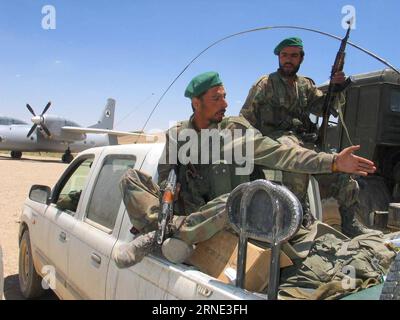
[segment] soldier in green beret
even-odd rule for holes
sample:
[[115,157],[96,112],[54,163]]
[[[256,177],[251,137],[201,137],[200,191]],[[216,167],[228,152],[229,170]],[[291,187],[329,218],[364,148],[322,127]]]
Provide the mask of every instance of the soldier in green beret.
[[[316,152],[302,147],[298,145],[288,146],[263,135],[257,130],[243,117],[224,117],[228,105],[226,99],[226,91],[217,72],[208,72],[195,77],[188,85],[184,95],[191,100],[193,114],[188,121],[182,121],[167,131],[164,155],[158,166],[159,182],[160,188],[163,189],[171,168],[177,165],[177,180],[180,185],[179,196],[174,205],[174,216],[173,220],[174,232],[173,238],[166,239],[162,247],[163,255],[173,262],[182,262],[190,254],[192,245],[208,239],[227,226],[227,214],[225,210],[226,202],[230,192],[239,184],[250,181],[250,173],[238,175],[236,169],[243,165],[235,162],[235,158],[228,164],[223,161],[217,163],[209,151],[212,144],[212,140],[201,141],[201,134],[208,130],[216,130],[216,133],[253,130],[252,143],[253,148],[251,161],[255,164],[265,168],[270,168],[305,174],[330,173],[334,171],[366,175],[376,170],[372,161],[353,155],[352,151],[357,150],[359,146],[347,148],[337,155]],[[129,245],[127,250],[121,250],[114,258],[120,266],[127,266],[139,260],[152,249],[155,233],[152,232],[136,239]],[[206,163],[203,161],[182,163],[179,158],[180,150],[188,141],[176,139],[184,130],[198,138],[199,144],[195,143],[196,151],[191,148],[185,150],[196,153],[196,159],[203,159],[202,155],[205,151],[207,155]],[[148,221],[148,225],[154,225],[157,221],[157,216],[145,214],[142,221]],[[150,230],[142,225],[133,226],[142,233]],[[177,163],[170,159],[178,159]],[[242,145],[244,140],[239,140]]]
[[[317,129],[310,119],[310,113],[322,117],[325,94],[316,87],[312,79],[296,75],[304,59],[304,52],[302,39],[295,37],[291,37],[280,42],[274,50],[274,54],[278,56],[279,68],[276,72],[261,77],[252,87],[240,112],[248,121],[264,135],[277,140],[283,144],[294,146],[302,146],[316,151],[315,142],[317,138]],[[359,198],[359,187],[357,181],[348,175],[325,175],[316,177],[321,186],[327,186],[327,197],[332,196],[338,200],[342,223],[342,232],[351,237],[372,231],[366,228],[357,220],[356,214],[362,214]],[[306,216],[312,220],[307,197],[307,188],[309,181],[309,175],[283,171],[279,172],[270,170],[264,172],[271,179],[281,182],[294,192],[301,202]],[[344,72],[337,72],[332,79],[334,84],[342,85],[345,80]],[[336,97],[334,107],[338,108],[339,100],[344,100],[344,95],[339,93]]]
[[[170,138],[177,136],[182,130],[189,129],[196,133],[200,142],[201,136],[201,131],[215,129],[219,132],[226,130],[230,131],[239,130],[245,131],[250,129],[254,130],[254,164],[264,168],[270,168],[305,174],[329,174],[333,171],[353,173],[365,175],[374,171],[373,163],[366,159],[355,156],[351,153],[359,147],[347,148],[337,155],[316,152],[297,145],[288,146],[263,135],[252,127],[250,123],[243,117],[224,117],[228,104],[226,100],[226,91],[217,72],[208,72],[195,77],[186,88],[185,96],[191,99],[193,114],[188,121],[179,122],[176,126],[169,129],[166,136],[165,159],[170,159],[169,150],[169,144],[177,144],[173,149],[178,154],[184,142]],[[233,161],[233,165],[216,164],[210,160],[208,164],[198,163],[178,164],[178,181],[180,185],[180,200],[175,203],[175,221],[176,229],[174,246],[163,245],[165,257],[178,254],[176,237],[189,245],[206,240],[225,227],[227,223],[227,216],[225,210],[225,202],[230,192],[241,183],[250,181],[250,175],[237,175],[233,168],[239,166]],[[159,177],[159,183],[162,188],[173,165],[168,163],[159,163],[158,169]],[[205,150],[199,149],[199,159]],[[205,148],[211,147],[212,141]],[[174,250],[168,250],[171,246]]]
[[[177,134],[186,130],[193,134],[183,136],[199,137],[208,129],[227,133],[237,130],[245,132],[255,130],[252,136],[253,146],[253,156],[251,160],[259,166],[305,174],[328,173],[335,171],[363,175],[367,175],[376,171],[373,162],[352,154],[359,146],[346,148],[337,155],[317,152],[297,146],[287,146],[261,134],[251,126],[249,122],[242,117],[224,117],[227,108],[226,93],[219,75],[215,71],[194,77],[184,93],[191,101],[193,113],[189,120],[180,122],[167,131],[167,143],[158,166],[159,186],[163,189],[170,169],[176,166],[177,181],[180,185],[180,191],[174,202],[174,215],[172,221],[172,237],[166,239],[160,248],[165,258],[175,263],[185,262],[192,252],[194,244],[207,240],[223,229],[230,229],[225,205],[230,192],[239,184],[250,180],[249,174],[238,175],[235,169],[243,165],[234,161],[229,163],[215,161],[208,151],[213,142],[207,139],[200,149],[186,149],[186,140],[177,139]],[[353,242],[338,231],[320,222],[315,222],[310,229],[301,227],[298,233],[287,243],[283,244],[282,249],[293,261],[293,267],[282,269],[281,288],[290,294],[290,287],[299,287],[318,289],[320,297],[329,297],[337,293],[348,292],[348,288],[339,287],[341,279],[345,276],[344,267],[348,265],[354,268],[357,277],[356,288],[381,278],[382,274],[386,272],[395,253],[384,245],[385,238],[378,233],[357,238]],[[157,194],[157,188],[150,187],[151,194],[138,196],[144,201],[138,206],[149,208],[135,211],[138,224],[133,221],[133,227],[142,234],[124,246],[117,246],[113,253],[113,257],[119,267],[128,267],[140,261],[143,257],[154,249],[156,231],[150,231],[157,228],[159,205]],[[183,162],[178,154],[195,153],[194,160],[202,157],[205,152],[207,162]],[[129,188],[123,188],[125,205],[129,200]],[[249,141],[239,139],[237,146],[241,147]],[[146,184],[152,181],[151,177],[144,178],[141,182]],[[154,228],[147,228],[142,222]],[[150,205],[149,197],[153,198]],[[304,297],[303,292],[298,292]]]

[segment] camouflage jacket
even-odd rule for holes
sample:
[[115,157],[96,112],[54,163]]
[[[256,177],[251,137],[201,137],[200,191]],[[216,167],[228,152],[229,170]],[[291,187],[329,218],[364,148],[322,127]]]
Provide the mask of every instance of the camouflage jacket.
[[[267,135],[276,139],[286,132],[291,131],[295,133],[312,133],[315,129],[314,125],[309,118],[310,113],[321,117],[323,112],[324,95],[322,91],[315,87],[314,83],[311,79],[300,76],[296,76],[293,86],[288,84],[287,80],[281,76],[278,71],[269,75],[262,76],[252,87],[242,108],[240,114],[246,118],[254,127],[261,131],[262,135]],[[337,108],[337,100],[336,98],[334,108]]]
[[[247,120],[242,117],[225,117],[220,123],[210,125],[209,129],[215,129],[219,132],[223,131],[230,132],[240,130],[244,132],[251,128],[254,134],[252,139],[253,147],[251,151],[253,154],[250,160],[253,164],[266,168],[309,174],[330,173],[333,159],[333,155],[315,152],[301,147],[290,147],[264,136],[257,130],[253,128]],[[178,164],[178,181],[181,185],[180,194],[176,213],[186,215],[197,210],[208,202],[221,195],[230,192],[239,184],[250,180],[250,175],[238,175],[235,169],[244,165],[237,164],[234,158],[230,165],[210,159],[208,163],[203,162],[182,164]],[[161,190],[173,165],[173,159],[184,147],[185,143],[174,138],[184,129],[191,129],[200,137],[200,132],[195,130],[192,116],[190,120],[181,122],[169,130],[166,135],[166,144],[163,155],[158,166],[159,182]],[[213,143],[206,142],[195,157],[201,158],[201,153],[206,151]],[[235,139],[233,145],[238,146],[243,149],[245,144],[243,139]],[[221,147],[221,152],[225,151],[227,146]],[[171,156],[171,151],[176,154]]]

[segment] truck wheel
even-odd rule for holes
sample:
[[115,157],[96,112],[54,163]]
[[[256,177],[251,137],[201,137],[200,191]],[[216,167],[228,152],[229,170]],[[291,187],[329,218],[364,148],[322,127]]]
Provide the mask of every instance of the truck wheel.
[[400,253],[399,255],[398,253],[396,258],[392,264],[390,270],[388,274],[381,293],[380,300],[400,300]]
[[32,256],[31,246],[30,241],[29,232],[30,231],[26,230],[23,235],[20,243],[19,256],[19,281],[20,289],[22,293],[25,298],[30,299],[36,298],[44,294],[44,290],[41,283],[42,279],[37,273],[34,266]]

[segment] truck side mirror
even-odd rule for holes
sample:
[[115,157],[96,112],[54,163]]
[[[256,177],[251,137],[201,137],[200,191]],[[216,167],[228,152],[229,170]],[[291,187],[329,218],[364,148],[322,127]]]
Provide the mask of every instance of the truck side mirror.
[[48,186],[40,185],[33,185],[30,190],[29,195],[29,199],[36,202],[48,205],[50,202],[51,190]]

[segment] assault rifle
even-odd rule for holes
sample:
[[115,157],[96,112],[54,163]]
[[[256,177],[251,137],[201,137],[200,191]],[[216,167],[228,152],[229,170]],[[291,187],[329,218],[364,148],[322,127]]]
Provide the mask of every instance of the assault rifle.
[[322,147],[323,151],[327,151],[327,145],[326,138],[329,119],[331,113],[334,117],[338,117],[338,112],[334,109],[333,104],[335,97],[334,93],[342,90],[352,82],[350,76],[346,81],[344,85],[339,85],[332,83],[333,76],[338,72],[343,71],[344,64],[345,60],[345,50],[350,33],[351,29],[351,21],[348,21],[349,26],[346,33],[345,37],[342,39],[341,44],[336,56],[335,61],[332,67],[328,89],[325,98],[323,108],[323,120],[321,126],[319,130],[317,144]]
[[166,237],[170,232],[170,223],[172,222],[173,214],[173,206],[176,189],[177,183],[177,178],[176,171],[175,167],[170,170],[162,198],[161,207],[161,212],[159,218],[158,228],[156,240],[157,240],[157,244],[161,245]]

